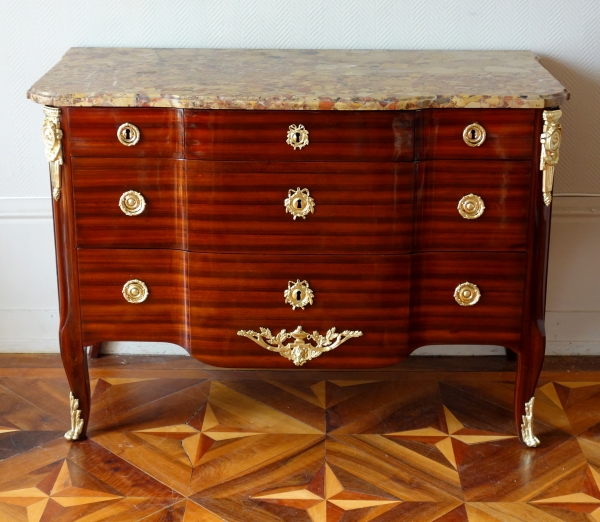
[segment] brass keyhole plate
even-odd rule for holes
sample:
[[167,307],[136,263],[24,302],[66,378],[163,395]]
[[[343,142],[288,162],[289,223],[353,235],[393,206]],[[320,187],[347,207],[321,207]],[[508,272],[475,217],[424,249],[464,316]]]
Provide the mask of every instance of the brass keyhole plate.
[[301,190],[299,186],[296,190],[292,189],[288,190],[288,197],[284,201],[284,205],[286,209],[286,213],[290,213],[293,217],[294,221],[298,217],[305,219],[309,213],[314,213],[315,204],[314,200],[310,195],[309,190],[305,188]]
[[123,145],[128,146],[134,146],[139,142],[141,135],[139,128],[133,124],[126,122],[119,127],[117,131],[117,135],[118,139]]
[[296,282],[290,281],[288,283],[288,289],[284,291],[285,302],[291,306],[294,311],[298,307],[304,310],[305,306],[313,304],[314,294],[307,281],[300,281],[299,278]]
[[476,122],[469,125],[464,129],[463,134],[463,139],[465,143],[469,146],[474,147],[478,147],[484,143],[486,138],[486,132],[483,126],[482,126]]
[[301,149],[309,144],[308,132],[303,125],[290,125],[287,134],[287,138],[286,143],[294,148],[294,150]]
[[471,193],[462,197],[458,203],[457,209],[459,213],[463,218],[468,219],[476,219],[480,217],[483,213],[485,209],[485,206],[482,198],[476,195]]

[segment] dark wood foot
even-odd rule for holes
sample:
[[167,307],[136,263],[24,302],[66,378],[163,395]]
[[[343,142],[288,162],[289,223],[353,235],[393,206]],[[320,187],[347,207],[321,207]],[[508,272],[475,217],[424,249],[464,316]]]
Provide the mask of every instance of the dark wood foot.
[[88,353],[89,357],[95,359],[99,357],[102,344],[103,343],[95,343],[97,344],[90,345],[88,348]]
[[537,335],[533,335],[530,341],[532,344],[518,355],[518,364],[516,378],[516,383],[514,400],[515,420],[520,439],[527,446],[534,447],[538,445],[539,441],[535,436],[533,432],[533,398],[542,366],[544,357],[544,348],[545,344],[543,336],[538,332]]
[[71,391],[70,404],[71,426],[70,430],[65,433],[65,439],[72,441],[85,439],[90,411],[90,389],[86,351],[83,347],[79,336],[73,336],[67,331],[64,328],[60,336],[61,352],[61,356]]

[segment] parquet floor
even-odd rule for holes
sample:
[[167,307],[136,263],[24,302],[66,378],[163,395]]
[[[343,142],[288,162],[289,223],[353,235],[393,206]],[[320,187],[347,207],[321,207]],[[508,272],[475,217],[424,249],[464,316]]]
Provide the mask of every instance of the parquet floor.
[[518,443],[512,418],[513,364],[494,357],[467,361],[465,370],[458,359],[409,362],[388,371],[352,372],[287,372],[214,370],[188,358],[108,356],[91,362],[93,408],[88,440],[68,444],[62,436],[69,427],[67,384],[58,356],[0,356],[0,521],[57,522],[77,521],[336,522],[398,521],[427,522],[509,522],[600,521],[600,364],[594,360],[553,360],[544,372],[536,394],[535,431],[543,443],[533,450]]

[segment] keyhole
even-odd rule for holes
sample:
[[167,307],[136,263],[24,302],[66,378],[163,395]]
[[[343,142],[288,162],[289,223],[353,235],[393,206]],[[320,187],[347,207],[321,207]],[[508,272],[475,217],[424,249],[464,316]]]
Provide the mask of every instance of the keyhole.
[[302,300],[301,299],[302,294],[300,290],[296,291],[296,300],[298,301]]
[[471,131],[471,139],[475,140],[476,138],[476,131],[477,130],[473,129]]
[[295,135],[296,139],[296,142],[299,143],[300,141],[300,133],[296,133]]
[[125,135],[126,140],[130,140],[131,138],[130,133],[130,129],[125,129],[125,133],[126,137]]
[[297,201],[297,208],[300,209],[302,208],[302,202],[299,198]]

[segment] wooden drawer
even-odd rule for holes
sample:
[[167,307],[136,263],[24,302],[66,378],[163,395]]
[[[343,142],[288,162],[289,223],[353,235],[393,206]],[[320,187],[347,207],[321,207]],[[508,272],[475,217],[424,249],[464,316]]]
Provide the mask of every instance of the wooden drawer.
[[[295,163],[219,162],[187,161],[187,170],[189,213],[189,244],[191,250],[207,252],[292,253],[305,254],[328,253],[391,253],[410,252],[412,247],[413,195],[414,164],[410,163],[335,163],[319,162]],[[285,200],[298,188],[307,189],[314,202],[314,213],[294,218],[292,213],[286,211]]]
[[[346,112],[308,111],[281,111],[185,110],[186,156],[190,158],[213,160],[264,160],[299,161],[413,161],[414,112],[386,111],[350,111]],[[290,125],[303,125],[308,132],[309,144],[301,148],[294,148],[286,143],[287,136]]]
[[[77,244],[81,247],[142,248],[184,248],[184,229],[185,190],[183,177],[183,160],[161,159],[123,159],[73,158],[72,167]],[[123,206],[127,212],[135,212],[143,208],[141,214],[127,215],[120,206],[121,197],[130,191],[138,192],[145,206]]]
[[[157,250],[134,250],[78,249],[78,257],[80,301],[83,342],[86,346],[101,341],[158,341],[175,343],[184,347],[188,346],[185,279],[186,253],[179,251]],[[145,283],[148,289],[148,297],[142,302],[134,304],[127,301],[123,294],[124,285],[130,280],[139,280]]]
[[[498,345],[518,348],[521,328],[526,255],[519,253],[493,253],[447,252],[443,253],[427,253],[415,255],[413,263],[411,317],[411,346],[416,347],[427,345],[470,344]],[[461,306],[455,301],[454,293],[457,286],[465,282],[474,283],[481,293],[480,301],[471,306]]]
[[[84,108],[70,107],[65,112],[69,133],[70,155],[75,156],[114,157],[182,157],[183,151],[182,111],[178,109],[106,108]],[[129,122],[140,130],[139,140],[135,145],[127,146],[120,142],[117,135],[120,126]]]
[[[290,332],[300,325],[308,334],[316,330],[323,335],[334,326],[338,332],[361,330],[364,336],[349,339],[338,347],[306,363],[306,368],[362,368],[388,365],[398,361],[407,353],[410,256],[330,256],[190,254],[190,285],[192,336],[192,355],[209,364],[231,367],[268,367],[295,368],[294,364],[277,353],[269,351],[248,338],[237,335],[240,330],[260,331],[261,327],[270,329],[274,336],[284,329]],[[314,294],[313,304],[293,310],[283,297],[289,282],[307,281]]]
[[[419,163],[416,214],[416,251],[433,250],[526,250],[530,184],[531,162],[485,161],[428,161]],[[483,202],[483,213],[477,218],[477,210],[481,208]],[[464,213],[466,218],[458,211],[459,202]],[[473,211],[469,213],[469,204],[473,204]]]
[[[536,111],[521,109],[462,109],[458,110],[439,109],[433,110],[419,111],[417,122],[421,137],[417,147],[417,159],[492,159],[529,160],[534,153],[534,146],[539,145],[533,131]],[[468,146],[462,136],[465,128],[474,123],[479,123],[486,131],[485,141],[479,146]]]

